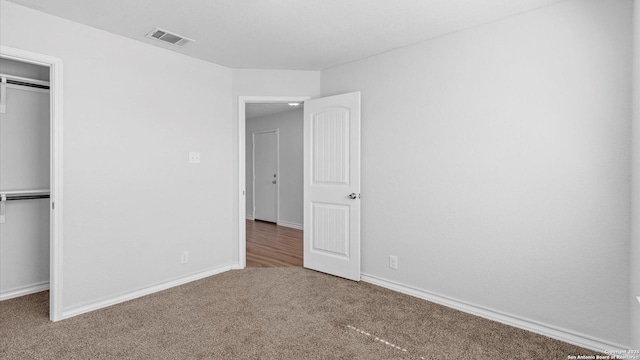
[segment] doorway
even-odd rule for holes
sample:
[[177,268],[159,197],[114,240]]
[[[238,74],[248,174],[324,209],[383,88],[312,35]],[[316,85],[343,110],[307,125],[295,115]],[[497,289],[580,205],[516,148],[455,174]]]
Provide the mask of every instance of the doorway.
[[275,267],[302,266],[303,240],[302,236],[303,216],[303,102],[272,102],[270,103],[248,103],[245,108],[245,132],[246,150],[245,163],[246,175],[245,179],[246,193],[246,250],[243,248],[247,267]]
[[240,96],[238,100],[239,148],[239,242],[239,259],[237,268],[245,268],[247,264],[247,224],[245,219],[247,192],[246,180],[246,120],[247,104],[262,103],[304,102],[302,149],[303,178],[302,221],[303,237],[303,267],[327,273],[356,281],[360,281],[360,216],[361,212],[360,199],[360,92],[353,92],[314,99],[292,98],[246,97]]
[[[57,58],[0,45],[0,60],[3,72],[0,93],[3,150],[2,165],[4,169],[0,185],[0,221],[2,228],[0,243],[6,255],[11,253],[18,257],[22,256],[25,261],[3,261],[3,266],[14,266],[3,273],[11,272],[11,278],[3,278],[0,297],[5,300],[49,289],[49,317],[53,322],[63,319],[61,282],[62,264],[62,124],[62,62]],[[21,241],[34,243],[26,246]]]

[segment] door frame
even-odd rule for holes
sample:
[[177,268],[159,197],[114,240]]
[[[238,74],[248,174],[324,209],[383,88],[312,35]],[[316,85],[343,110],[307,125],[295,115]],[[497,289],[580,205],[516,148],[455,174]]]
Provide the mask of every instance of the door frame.
[[276,205],[276,223],[280,223],[280,153],[279,149],[280,149],[279,129],[271,129],[252,132],[252,140],[253,144],[252,149],[252,179],[253,177],[252,186],[252,204],[253,208],[252,215],[253,219],[255,219],[256,198],[255,183],[255,138],[256,134],[260,134],[275,133],[276,137]]
[[238,100],[238,190],[238,264],[233,268],[244,269],[246,266],[246,133],[246,111],[245,113],[246,104],[253,103],[275,103],[304,102],[312,97],[306,96],[239,96]]
[[63,135],[63,72],[62,59],[50,56],[0,45],[0,57],[25,63],[48,67],[50,76],[50,205],[50,266],[49,293],[50,303],[49,316],[51,321],[62,321],[63,301],[63,215]]

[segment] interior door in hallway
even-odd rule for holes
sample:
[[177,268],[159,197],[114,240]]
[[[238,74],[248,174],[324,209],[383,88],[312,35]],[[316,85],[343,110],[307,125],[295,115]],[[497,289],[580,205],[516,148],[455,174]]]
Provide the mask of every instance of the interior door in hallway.
[[304,267],[324,272],[356,281],[360,280],[360,92],[339,95],[305,101],[304,118]]
[[253,133],[253,154],[254,176],[254,219],[277,223],[278,219],[278,130],[269,130]]

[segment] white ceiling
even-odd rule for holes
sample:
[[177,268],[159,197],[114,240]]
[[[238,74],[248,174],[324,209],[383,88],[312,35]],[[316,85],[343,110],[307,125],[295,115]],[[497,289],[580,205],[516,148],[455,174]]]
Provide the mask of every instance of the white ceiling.
[[291,111],[304,108],[304,103],[300,103],[300,105],[296,107],[289,106],[287,103],[250,103],[246,104],[245,113],[245,118],[248,120],[259,118],[284,112]]
[[[170,49],[191,56],[233,68],[320,70],[395,49],[555,3],[565,0],[179,0],[8,0],[38,10],[134,39]],[[144,36],[156,26],[196,40],[182,48],[164,44]]]

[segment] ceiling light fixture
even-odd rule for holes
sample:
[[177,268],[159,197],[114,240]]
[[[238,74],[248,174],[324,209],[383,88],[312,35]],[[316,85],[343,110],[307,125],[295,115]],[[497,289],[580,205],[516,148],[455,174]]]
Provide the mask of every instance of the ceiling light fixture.
[[300,105],[300,103],[298,102],[292,102],[287,104],[290,106],[295,107]]

